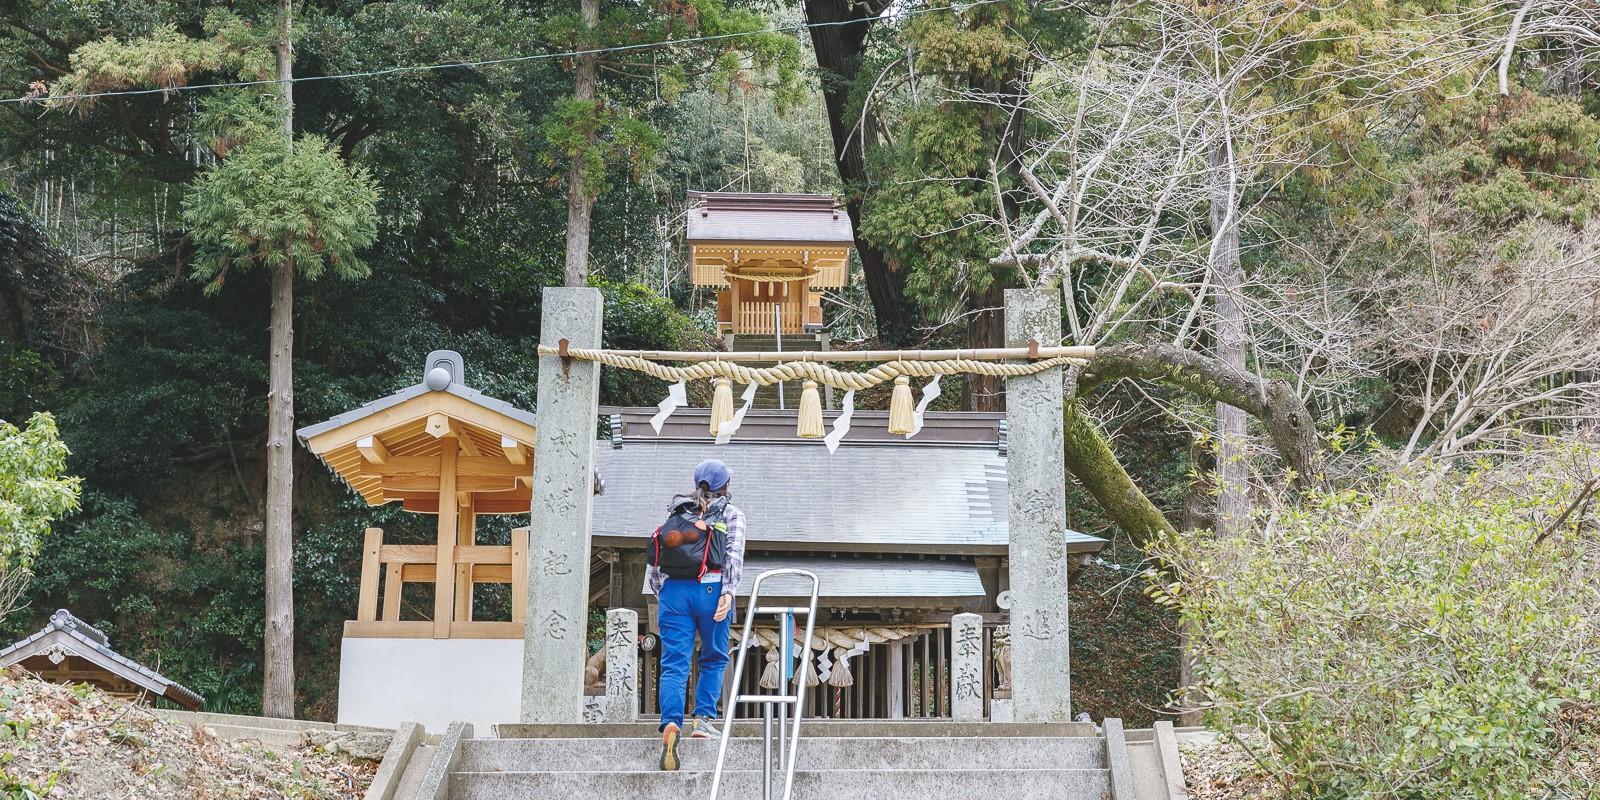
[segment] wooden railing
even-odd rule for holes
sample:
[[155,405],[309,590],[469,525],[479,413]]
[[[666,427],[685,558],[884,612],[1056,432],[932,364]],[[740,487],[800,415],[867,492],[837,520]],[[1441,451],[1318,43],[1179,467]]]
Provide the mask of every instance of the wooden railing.
[[[382,529],[369,527],[366,531],[356,619],[345,623],[345,637],[384,638],[437,638],[437,626],[431,620],[401,620],[402,585],[409,582],[434,583],[438,591],[439,546],[384,544]],[[527,582],[527,563],[530,534],[528,529],[513,530],[511,545],[453,545],[443,559],[448,568],[456,570],[456,581],[469,587],[479,584],[511,584],[510,621],[473,621],[471,590],[456,593],[447,638],[522,638]],[[382,579],[380,617],[380,575]]]
[[[737,334],[773,334],[775,323],[781,323],[781,333],[786,334],[801,334],[804,323],[801,307],[797,302],[741,302],[736,309],[733,331]],[[782,308],[781,321],[775,317],[775,309]]]

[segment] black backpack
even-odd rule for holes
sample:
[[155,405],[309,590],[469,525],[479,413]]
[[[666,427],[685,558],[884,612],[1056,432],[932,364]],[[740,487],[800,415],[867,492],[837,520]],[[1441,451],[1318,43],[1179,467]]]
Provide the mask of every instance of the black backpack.
[[721,571],[727,562],[728,540],[727,526],[723,519],[727,497],[716,497],[702,515],[698,501],[691,497],[678,497],[671,506],[668,518],[653,534],[649,551],[649,564],[658,568],[668,577],[698,579],[708,572]]

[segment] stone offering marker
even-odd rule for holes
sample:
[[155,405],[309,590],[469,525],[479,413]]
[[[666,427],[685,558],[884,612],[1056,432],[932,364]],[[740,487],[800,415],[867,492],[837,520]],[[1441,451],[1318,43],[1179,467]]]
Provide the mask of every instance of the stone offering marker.
[[[1070,722],[1067,556],[1064,539],[1066,527],[1063,448],[1063,380],[1060,368],[1006,380],[1008,430],[1009,585],[1013,598],[1011,621],[1013,719],[1018,722]],[[1061,341],[1060,295],[1052,290],[1006,289],[1005,344],[1009,347],[1026,347],[1034,339],[1043,347]]]
[[[537,444],[535,449],[522,684],[521,721],[525,723],[577,723],[583,718],[583,687],[596,424],[600,365],[595,362],[541,355],[539,359]],[[541,344],[557,347],[564,338],[573,349],[601,347],[602,295],[598,289],[551,287],[543,291]]]
[[952,634],[951,699],[952,716],[956,720],[980,720],[984,718],[983,663],[983,621],[981,615],[972,613],[963,613],[952,616],[951,627]]
[[638,671],[638,650],[637,641],[638,613],[630,609],[612,609],[607,611],[606,658],[606,708],[603,716],[607,723],[634,722],[638,717],[637,679]]

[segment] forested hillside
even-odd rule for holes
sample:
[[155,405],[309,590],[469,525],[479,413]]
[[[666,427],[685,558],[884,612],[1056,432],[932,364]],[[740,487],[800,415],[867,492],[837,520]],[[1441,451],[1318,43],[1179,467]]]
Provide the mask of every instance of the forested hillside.
[[[1394,480],[1455,484],[1459,469],[1525,465],[1549,503],[1497,513],[1591,536],[1597,481],[1575,466],[1600,417],[1600,9],[1585,0],[1291,3],[915,2],[808,0],[802,4],[307,0],[293,4],[293,154],[325,153],[329,174],[371,196],[348,259],[314,235],[304,252],[332,258],[325,274],[298,273],[293,310],[295,420],[314,423],[412,383],[427,351],[461,351],[473,388],[533,409],[541,288],[582,280],[606,292],[606,347],[707,349],[716,309],[689,285],[682,240],[687,191],[836,192],[856,225],[854,283],[826,297],[828,326],[843,346],[998,346],[1003,289],[1038,285],[1062,292],[1066,341],[1100,348],[1093,364],[1070,375],[1065,409],[1070,525],[1115,542],[1073,587],[1075,702],[1095,715],[1151,720],[1179,683],[1179,622],[1203,647],[1250,649],[1265,641],[1222,636],[1173,584],[1147,598],[1141,570],[1225,555],[1179,541],[1196,530],[1239,537],[1280,512],[1317,537],[1330,528],[1296,517],[1302,500],[1370,489],[1379,500],[1470,515],[1461,496],[1412,498]],[[63,605],[228,711],[258,711],[263,674],[269,275],[219,188],[275,121],[275,1],[12,0],[0,21],[0,420],[53,412],[82,485],[81,508],[58,519],[34,561],[28,609],[3,618],[0,634],[14,638]],[[339,626],[355,605],[361,528],[371,525],[426,541],[431,525],[390,507],[369,509],[297,446],[293,502],[297,714],[330,716]],[[601,403],[654,405],[662,383],[606,370]],[[976,377],[945,387],[949,408],[1002,409],[1000,382]],[[1270,592],[1216,612],[1271,617]],[[1290,577],[1242,568],[1230,578],[1298,586]],[[1198,587],[1230,583],[1189,565],[1175,573]],[[1480,479],[1495,491],[1527,493],[1515,479]]]

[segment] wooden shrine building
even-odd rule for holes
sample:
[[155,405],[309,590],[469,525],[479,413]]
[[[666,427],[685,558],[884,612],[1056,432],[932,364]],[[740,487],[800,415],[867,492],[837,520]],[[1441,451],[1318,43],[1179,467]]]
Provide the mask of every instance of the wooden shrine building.
[[[390,543],[379,528],[366,529],[356,618],[345,623],[340,663],[339,722],[392,727],[400,722],[490,718],[518,705],[529,541],[526,528],[514,531],[508,544],[487,545],[477,541],[479,516],[529,513],[537,423],[534,415],[468,387],[461,357],[452,351],[435,351],[427,357],[421,382],[322,423],[299,429],[298,438],[370,506],[398,503],[404,510],[435,517],[434,534],[428,543]],[[489,584],[509,584],[509,613],[499,620],[474,618],[474,592]],[[420,585],[426,608],[408,619],[402,599],[406,584]]]
[[719,333],[739,335],[797,334],[822,329],[822,290],[847,285],[850,252],[855,244],[850,220],[841,204],[829,195],[690,192],[686,239],[690,252],[692,284],[717,291],[717,314]]
[[153,670],[116,652],[103,632],[62,609],[53,613],[45,627],[32,635],[0,651],[0,670],[17,665],[49,681],[74,684],[88,683],[115,696],[132,699],[162,698],[190,710],[198,710],[204,702],[200,695]]
[[[633,608],[654,627],[654,598],[644,592],[645,546],[672,495],[688,491],[694,465],[706,458],[720,458],[731,467],[731,501],[746,513],[747,541],[741,599],[761,570],[800,567],[820,576],[820,616],[811,654],[815,669],[837,669],[842,659],[850,666],[810,698],[809,716],[893,718],[949,716],[950,620],[956,612],[976,612],[984,617],[984,712],[996,716],[991,701],[1008,699],[1008,536],[1006,424],[1002,413],[927,412],[921,432],[912,439],[887,433],[887,411],[856,411],[850,431],[837,451],[830,453],[821,441],[795,438],[795,412],[751,410],[733,441],[719,447],[710,441],[706,409],[678,410],[657,435],[648,422],[655,408],[601,409],[611,418],[611,440],[596,451],[597,468],[607,477],[608,492],[594,501],[592,542],[612,566],[602,606]],[[1100,538],[1065,529],[1059,532],[1072,575],[1107,543]],[[756,692],[763,658],[775,659],[776,631],[761,631],[762,655],[752,653],[743,693]],[[643,662],[641,713],[654,714],[652,655],[646,653]]]

